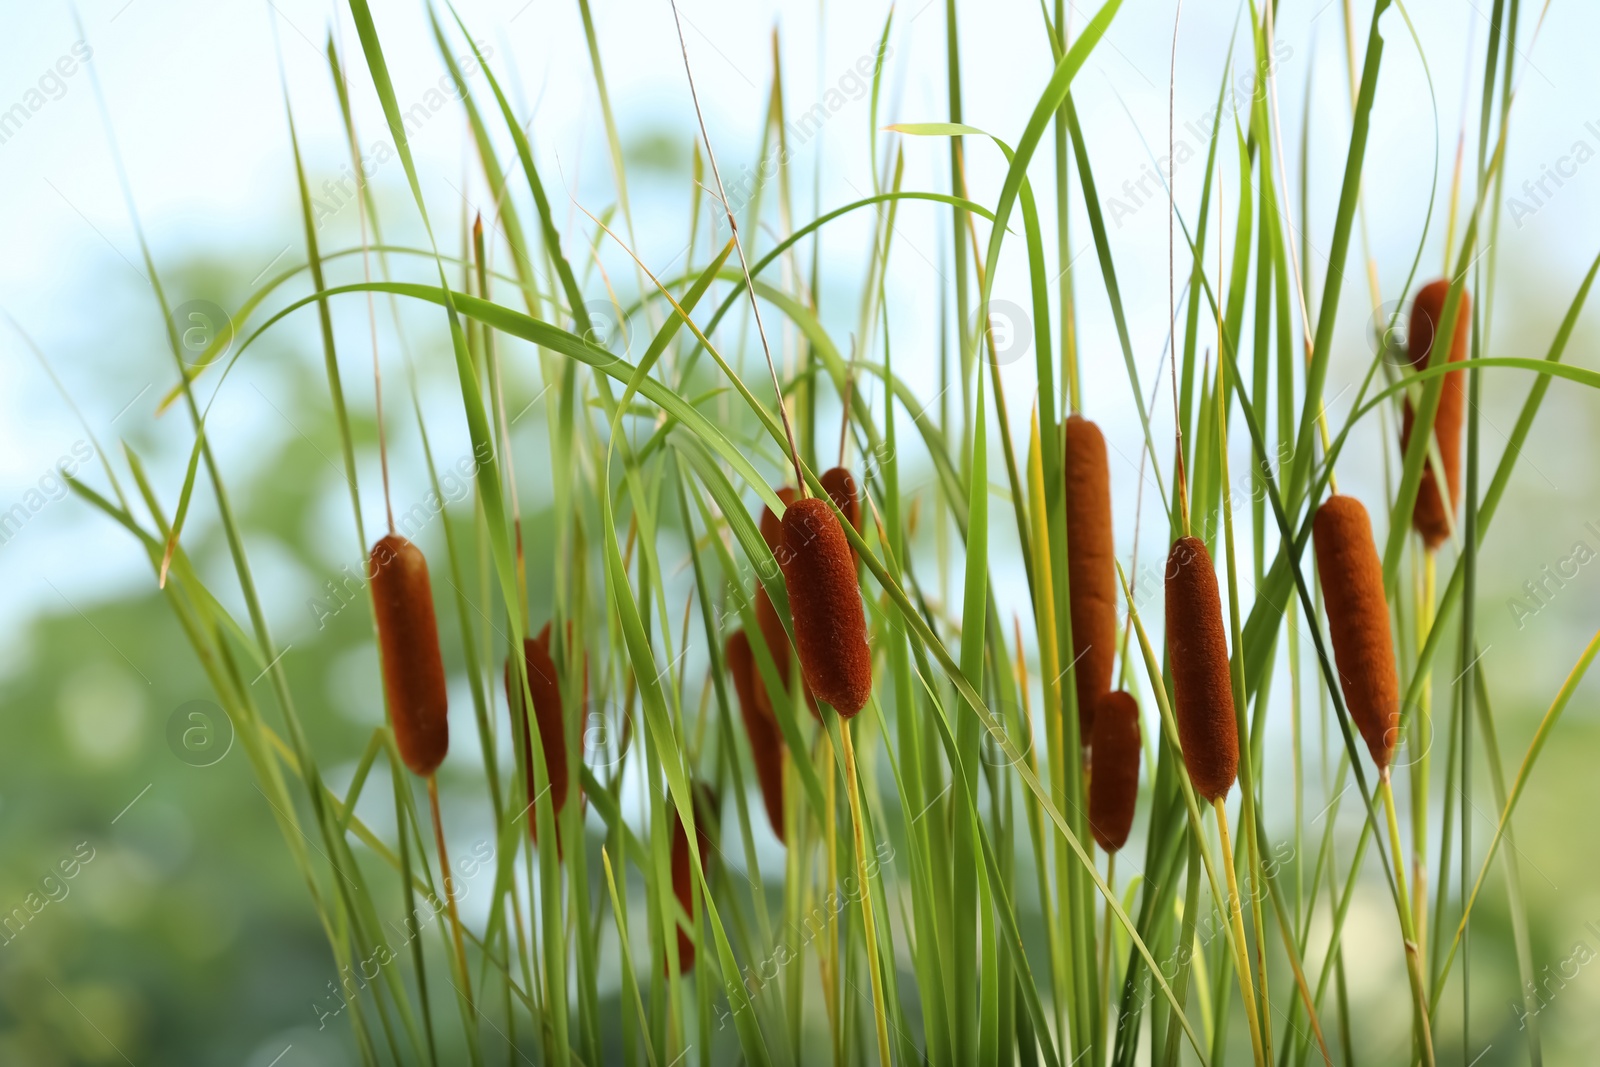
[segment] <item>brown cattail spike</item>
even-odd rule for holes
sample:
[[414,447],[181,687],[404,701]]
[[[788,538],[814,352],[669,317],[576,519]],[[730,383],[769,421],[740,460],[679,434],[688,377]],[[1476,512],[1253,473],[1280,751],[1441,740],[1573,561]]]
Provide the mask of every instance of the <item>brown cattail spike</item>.
[[1132,695],[1123,690],[1101,695],[1094,713],[1091,771],[1089,789],[1089,821],[1096,841],[1107,853],[1115,853],[1126,843],[1131,829],[1138,793],[1141,734],[1137,703]]
[[[790,639],[781,619],[764,586],[759,581],[756,588],[755,612],[758,625],[773,657],[783,686],[783,698],[792,693]],[[760,532],[781,568],[786,564],[788,557],[781,520],[767,507],[760,522]],[[758,673],[756,680],[757,707],[776,723],[774,703]],[[800,681],[804,697],[812,715],[820,721],[820,715],[814,693],[802,674]],[[774,490],[787,509],[800,497],[794,488],[785,487]]]
[[[1455,507],[1460,495],[1460,440],[1466,397],[1465,372],[1455,371],[1445,374],[1433,428],[1443,465],[1449,502],[1443,496],[1431,461],[1425,466],[1413,512],[1413,524],[1431,551],[1448,539]],[[1415,370],[1431,367],[1435,339],[1442,330],[1444,307],[1450,283],[1441,278],[1423,287],[1416,296],[1408,326],[1408,356]],[[1469,342],[1470,296],[1462,291],[1448,359],[1456,363],[1466,358]],[[1403,408],[1402,451],[1409,445],[1414,416],[1409,400]]]
[[[534,711],[531,724],[526,714],[520,685],[509,659],[506,665],[505,680],[508,706],[524,717],[524,754],[529,767],[527,789],[530,810],[541,796],[536,785],[532,769],[533,754],[531,732],[535,725],[538,730],[544,755],[554,816],[559,818],[568,797],[570,777],[566,747],[565,710],[558,682],[558,671],[550,651],[551,632],[548,622],[536,638],[524,639],[524,656]],[[537,819],[529,812],[530,832],[537,841]],[[585,658],[584,704],[587,704],[587,656]],[[569,638],[572,625],[568,622]]]
[[[769,507],[764,507],[759,526],[760,533],[771,551],[778,557],[783,542],[782,521]],[[786,508],[793,504],[799,497],[798,491],[791,487],[781,487],[774,490],[775,494]]]
[[411,541],[392,533],[377,540],[368,558],[368,570],[378,631],[385,696],[391,724],[402,759],[413,773],[427,778],[444,760],[448,747],[447,693],[427,564],[422,552]]
[[[674,895],[685,912],[692,916],[694,912],[695,886],[692,858],[689,851],[687,834],[682,821],[674,810],[672,816],[673,832],[670,850],[670,864]],[[715,813],[717,805],[714,795],[705,787],[695,786],[694,797],[697,845],[703,867],[709,872],[713,852],[709,818]],[[695,960],[695,944],[690,934],[680,925],[677,931],[680,973],[686,974],[693,968]],[[667,969],[670,977],[670,960]]]
[[830,469],[821,476],[820,481],[823,488],[851,526],[859,535],[862,531],[862,509],[859,488],[849,469],[841,466]]
[[1388,769],[1398,739],[1399,717],[1398,679],[1380,561],[1367,511],[1355,497],[1335,495],[1328,498],[1318,509],[1312,526],[1316,558],[1342,691],[1351,718],[1356,723],[1380,772]]
[[726,641],[726,657],[749,742],[753,761],[765,805],[774,834],[781,841],[785,841],[784,826],[783,759],[784,742],[776,724],[757,704],[756,695],[759,684],[748,637],[742,629],[734,632]]
[[1090,745],[1094,713],[1103,695],[1110,691],[1116,640],[1116,583],[1108,465],[1105,439],[1096,424],[1074,413],[1065,422],[1065,515],[1075,682],[1081,745]]
[[814,497],[790,504],[782,518],[787,562],[783,569],[793,620],[797,649],[804,679],[819,700],[825,701],[847,718],[857,714],[865,705],[872,691],[871,651],[867,644],[865,615],[850,546],[830,504]]
[[[790,682],[790,641],[782,621],[763,584],[757,580],[755,596],[755,615],[759,627],[786,691]],[[760,533],[781,566],[785,555],[782,522],[769,508],[765,508],[759,524]],[[755,678],[757,706],[769,719],[775,716],[773,702],[758,674]],[[799,497],[795,489],[784,487],[776,490],[776,494],[786,507]]]
[[1175,541],[1168,558],[1165,580],[1167,642],[1174,684],[1175,712],[1183,757],[1195,791],[1208,802],[1225,797],[1236,779],[1239,754],[1237,731],[1226,636],[1213,561],[1202,540],[1187,535]]

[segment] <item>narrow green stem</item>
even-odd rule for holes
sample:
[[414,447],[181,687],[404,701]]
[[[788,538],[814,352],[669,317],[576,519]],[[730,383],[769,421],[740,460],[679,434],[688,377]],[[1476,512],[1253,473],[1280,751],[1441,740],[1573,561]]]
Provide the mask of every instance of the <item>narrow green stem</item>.
[[1218,820],[1222,865],[1225,871],[1229,895],[1227,904],[1230,922],[1233,930],[1234,952],[1240,987],[1250,1031],[1254,1058],[1258,1067],[1265,1067],[1267,1062],[1264,1047],[1243,923],[1241,902],[1228,828],[1228,818],[1223,798],[1218,798],[1213,801]]
[[1397,889],[1397,907],[1404,941],[1407,969],[1416,1005],[1414,1020],[1416,1038],[1425,1067],[1433,1067],[1435,1061],[1428,1007],[1428,1000],[1422,970],[1420,950],[1416,940],[1405,877],[1405,870],[1397,816],[1389,770],[1385,767],[1380,774],[1379,789],[1385,806]]

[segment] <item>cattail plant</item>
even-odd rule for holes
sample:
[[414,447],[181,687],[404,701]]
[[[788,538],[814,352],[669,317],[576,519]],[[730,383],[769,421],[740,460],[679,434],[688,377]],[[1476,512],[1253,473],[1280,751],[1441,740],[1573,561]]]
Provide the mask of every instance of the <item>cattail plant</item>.
[[1237,778],[1239,748],[1225,627],[1213,561],[1203,541],[1190,535],[1175,540],[1168,558],[1165,585],[1167,640],[1173,678],[1175,713],[1184,761],[1195,792],[1210,802],[1224,798]]
[[[675,810],[672,815],[673,831],[670,848],[670,864],[673,893],[683,910],[692,917],[695,913],[695,882],[687,833]],[[697,844],[701,862],[709,877],[713,854],[712,819],[718,807],[715,795],[708,787],[697,783],[692,787]],[[693,968],[696,958],[695,943],[690,933],[680,925],[677,930],[679,971],[685,975]]]
[[393,532],[379,539],[372,548],[368,564],[380,648],[385,697],[391,725],[403,761],[418,777],[431,778],[448,751],[447,692],[427,563],[417,545]]
[[789,505],[782,519],[785,550],[783,572],[789,597],[797,648],[804,679],[812,692],[848,719],[863,709],[872,691],[871,651],[867,644],[865,616],[850,545],[832,508],[819,498],[804,498]]
[[748,637],[742,629],[735,632],[727,639],[725,653],[768,817],[775,835],[780,841],[784,841],[783,738],[771,716],[761,710],[756,699],[759,683]]
[[[829,469],[819,479],[824,489],[850,525],[859,535],[862,531],[862,509],[858,486],[852,474],[848,468],[841,466]],[[853,558],[855,553],[853,544],[851,549]]]
[[1092,764],[1089,788],[1089,822],[1096,841],[1106,853],[1115,853],[1125,844],[1131,830],[1138,792],[1141,735],[1137,702],[1127,691],[1115,691],[1101,695],[1093,715]]
[[[787,698],[791,681],[791,646],[788,633],[763,583],[756,581],[755,614],[759,629],[776,666],[778,675]],[[762,536],[781,568],[786,556],[782,523],[770,508],[764,508],[759,527]],[[775,704],[758,674],[755,692],[758,708],[770,719],[775,719]],[[795,489],[788,487],[775,489],[776,494],[786,507],[799,498]],[[814,696],[802,676],[802,685],[807,702],[813,713],[817,714]]]
[[1318,508],[1312,523],[1318,577],[1322,588],[1340,686],[1349,715],[1356,724],[1379,771],[1378,792],[1388,818],[1391,860],[1397,886],[1396,903],[1400,926],[1406,942],[1406,962],[1416,1004],[1415,1035],[1424,1063],[1434,1062],[1431,1025],[1424,1010],[1426,995],[1421,962],[1416,951],[1417,925],[1409,899],[1390,768],[1399,733],[1398,681],[1381,565],[1367,511],[1356,498],[1334,494]]
[[426,558],[415,544],[391,530],[374,544],[368,563],[387,709],[401,758],[412,772],[426,779],[432,818],[461,977],[470,999],[467,963],[455,895],[450,890],[450,872],[435,774],[448,752],[447,692]]
[[1397,742],[1399,718],[1398,679],[1387,604],[1383,592],[1382,565],[1375,546],[1368,512],[1356,497],[1333,494],[1318,509],[1312,525],[1316,560],[1342,693],[1351,718],[1356,723],[1381,774],[1386,774]]
[[[529,769],[527,786],[530,833],[537,842],[537,821],[530,812],[540,798],[532,772],[533,749],[531,730],[538,730],[544,754],[551,801],[557,829],[557,849],[561,849],[559,820],[568,796],[570,781],[566,743],[566,722],[565,707],[558,682],[558,671],[552,656],[550,623],[546,623],[536,637],[524,639],[524,659],[533,705],[533,716],[528,716],[512,660],[508,659],[505,668],[505,683],[508,705],[524,722],[524,757]],[[585,656],[583,705],[587,707],[587,655]],[[567,629],[570,638],[571,626],[570,620]]]
[[1074,413],[1065,421],[1064,506],[1067,535],[1067,562],[1074,661],[1072,670],[1077,700],[1080,745],[1090,745],[1094,715],[1102,697],[1110,691],[1116,639],[1116,585],[1108,463],[1104,437],[1096,424]]
[[[1364,163],[1374,106],[1396,83],[1379,69],[1388,2],[1374,5],[1366,60],[1346,38],[1354,91],[1348,152],[1335,128],[1281,131],[1275,92],[1252,115],[1250,152],[1232,153],[1226,123],[1191,145],[1221,169],[1169,176],[1166,349],[1176,446],[1167,459],[1129,320],[1155,302],[1156,259],[1113,265],[1101,203],[1081,181],[1098,155],[1069,129],[1074,166],[1045,167],[1038,120],[1061,115],[1100,42],[1137,33],[1138,5],[1101,1],[1067,26],[1048,13],[1030,50],[1056,64],[1013,79],[1036,120],[1013,143],[1007,182],[965,185],[960,24],[946,6],[948,106],[918,103],[858,173],[830,175],[797,205],[788,182],[725,189],[704,123],[687,181],[689,231],[669,277],[615,269],[628,245],[604,223],[563,244],[565,206],[543,164],[561,145],[531,147],[488,55],[460,70],[468,28],[455,18],[433,25],[481,171],[461,185],[493,201],[499,223],[456,234],[429,214],[403,138],[392,137],[422,219],[377,219],[393,200],[360,189],[334,253],[316,245],[324,217],[300,173],[306,245],[234,303],[251,339],[318,319],[360,556],[366,546],[389,727],[360,765],[344,731],[302,730],[292,697],[319,689],[305,649],[286,659],[266,624],[210,446],[226,431],[187,395],[209,361],[183,368],[169,399],[189,401],[197,446],[171,522],[141,476],[141,501],[73,486],[145,543],[285,830],[337,962],[359,969],[384,942],[394,896],[474,877],[470,932],[449,899],[453,946],[413,937],[410,961],[347,1006],[366,1061],[479,1063],[491,1025],[541,1062],[644,1063],[858,1060],[876,1028],[880,1062],[1237,1063],[1246,1019],[1256,1064],[1395,1060],[1394,1033],[1347,1021],[1343,981],[1386,997],[1403,953],[1416,1001],[1410,1059],[1428,1063],[1431,1018],[1479,1022],[1447,1001],[1467,960],[1492,957],[1469,929],[1471,873],[1428,869],[1432,855],[1517,864],[1471,830],[1496,765],[1483,704],[1507,661],[1478,653],[1493,515],[1516,510],[1513,473],[1546,391],[1584,386],[1512,360],[1485,380],[1537,382],[1484,492],[1457,574],[1435,584],[1436,554],[1379,553],[1366,511],[1333,480],[1341,449],[1365,454],[1393,390],[1370,378],[1347,406],[1331,393],[1362,370],[1334,341],[1353,318],[1337,284],[1307,298],[1298,232],[1329,232],[1326,275],[1351,270],[1360,211],[1417,176]],[[426,458],[441,557],[365,516],[366,390],[346,409],[343,316],[380,301],[407,316],[425,302],[449,325],[461,408],[435,433],[437,373],[417,382],[416,457]],[[1408,356],[1417,369],[1447,361],[1415,506],[1391,535],[1438,547],[1473,480],[1467,297],[1446,318],[1442,280],[1416,293]],[[1144,629],[1136,587],[1117,585],[1109,442],[1081,402],[1116,343],[1134,396],[1095,415],[1131,426],[1127,522],[1160,509],[1173,534],[1165,583],[1166,665]],[[1346,736],[1271,722],[1253,747],[1242,725],[1247,695],[1270,718],[1286,692],[1313,705],[1337,688],[1375,763],[1388,849],[1335,848],[1352,815],[1331,772]],[[737,873],[720,869],[717,811],[700,783],[741,770],[714,678],[695,670],[693,611],[723,645],[753,774],[783,862],[752,848]],[[497,828],[484,876],[446,856],[437,776],[448,751],[447,688],[427,564],[457,592],[451,679],[482,714],[478,754],[450,753],[478,824]],[[587,797],[605,830],[561,860],[564,804],[584,803],[580,698],[587,702],[588,654],[622,703],[612,785]],[[1393,782],[1402,691],[1426,704],[1447,674],[1452,743],[1409,767],[1410,848],[1402,849]],[[369,0],[349,2],[371,83],[352,92],[330,48],[349,143],[375,90],[394,132],[405,127]],[[202,583],[180,534],[194,492],[214,496],[240,575],[221,596]],[[730,511],[764,482],[782,483],[752,515],[787,588],[785,609],[767,572],[735,633],[712,616],[723,588],[748,589],[750,526]],[[1032,368],[997,349],[999,264],[1063,294],[1032,306]],[[632,158],[602,86],[599,101],[617,189],[585,181],[572,196],[614,203],[628,235],[665,232],[621,183]],[[702,946],[726,947],[744,972],[664,988],[658,958],[630,955],[645,937],[689,972]],[[904,71],[886,63],[908,30],[886,25],[860,118],[881,131]],[[1347,170],[1300,200],[1291,195],[1284,131]],[[395,782],[393,818],[365,770],[385,749],[428,784],[437,854],[407,771]],[[1488,117],[1504,116],[1526,51],[1490,35]],[[1267,3],[1234,32],[1266,79],[1286,42]],[[554,626],[527,625],[530,586],[594,626],[553,655]],[[1162,729],[1161,802],[1140,813],[1143,700]],[[391,274],[389,232],[426,233],[441,278]],[[1400,937],[1343,918],[1355,897],[1394,885]],[[794,128],[775,34],[763,142]],[[523,749],[512,761],[489,716],[497,659]],[[1306,578],[1316,565],[1331,639],[1285,648],[1284,634],[1321,614]],[[1443,229],[1456,270],[1480,260],[1485,226]],[[922,270],[909,244],[950,252],[911,303],[886,302]],[[595,315],[602,293],[618,321],[658,324],[640,355]],[[838,710],[800,746],[788,715],[801,699]],[[601,74],[608,15],[583,3],[589,66]],[[1137,815],[1150,847],[1134,880],[1116,875]],[[1117,656],[1119,595],[1149,683]],[[1068,222],[1087,214],[1097,250],[1073,264]],[[863,272],[838,259],[852,226],[871,235]],[[1228,435],[1247,423],[1252,471],[1238,479]],[[1236,535],[1233,502],[1245,481],[1257,491],[1246,536]],[[761,815],[741,802],[724,828],[743,845]],[[545,779],[507,788],[503,766],[528,767],[540,750]],[[463,416],[473,452],[435,471],[439,440],[458,450]],[[663,767],[694,796],[682,815],[659,787]],[[541,504],[525,557],[519,486]],[[1524,772],[1492,814],[1509,835]],[[1461,836],[1428,807],[1444,783]],[[364,636],[350,625],[319,638],[319,654]],[[943,325],[935,355],[905,317]],[[793,361],[774,361],[772,337],[804,339]],[[379,458],[385,457],[382,381],[373,381]],[[838,453],[820,440],[838,392]],[[1474,143],[1483,169],[1503,166],[1504,150]],[[1228,88],[1227,49],[1201,55]],[[856,717],[885,678],[883,715]],[[1587,281],[1548,358],[1559,361]],[[1388,610],[1412,632],[1398,658]],[[1577,670],[1552,707],[1550,726],[1581,680]],[[1403,443],[1424,444],[1406,404]],[[848,307],[826,295],[861,279]],[[884,654],[868,643],[868,596]],[[1001,583],[1026,570],[1026,599]],[[977,761],[992,740],[1009,758]],[[1293,874],[1274,873],[1292,842]],[[232,619],[236,591],[253,618]]]
[[[1460,442],[1466,396],[1465,372],[1455,371],[1445,374],[1434,422],[1434,436],[1437,442],[1445,480],[1445,492],[1441,488],[1432,462],[1425,465],[1413,511],[1413,525],[1431,551],[1448,539],[1460,491]],[[1434,342],[1439,333],[1450,282],[1440,278],[1423,287],[1415,297],[1408,329],[1408,357],[1415,370],[1425,370],[1432,364]],[[1448,358],[1450,363],[1465,360],[1469,341],[1470,295],[1462,290]],[[1409,399],[1404,403],[1401,442],[1402,452],[1408,447],[1415,417]]]

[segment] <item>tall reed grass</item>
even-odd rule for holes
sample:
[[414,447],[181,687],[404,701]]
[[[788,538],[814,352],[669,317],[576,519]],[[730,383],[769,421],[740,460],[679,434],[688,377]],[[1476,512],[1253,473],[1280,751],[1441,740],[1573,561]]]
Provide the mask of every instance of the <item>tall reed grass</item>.
[[[138,539],[236,731],[340,968],[384,943],[387,908],[454,903],[445,832],[424,833],[412,771],[446,776],[443,804],[493,821],[493,888],[436,946],[418,938],[348,1005],[353,1044],[363,1063],[1093,1064],[1427,1062],[1475,1046],[1465,945],[1488,872],[1504,869],[1513,913],[1522,914],[1511,828],[1516,806],[1600,639],[1575,664],[1507,785],[1473,613],[1480,550],[1550,386],[1597,387],[1600,375],[1562,362],[1600,258],[1537,358],[1487,356],[1505,147],[1535,12],[1490,0],[1475,156],[1457,164],[1448,206],[1415,221],[1410,273],[1372,282],[1373,308],[1416,290],[1423,248],[1445,231],[1446,277],[1424,288],[1436,362],[1384,345],[1373,355],[1334,344],[1336,322],[1370,314],[1333,277],[1362,275],[1364,206],[1398,180],[1368,148],[1384,65],[1417,41],[1399,4],[1375,0],[1363,34],[1346,0],[1349,139],[1323,131],[1286,143],[1275,77],[1211,132],[1200,191],[1172,201],[1172,329],[1164,352],[1136,351],[1124,312],[1125,275],[1096,180],[1103,156],[1084,135],[1072,89],[1111,28],[1136,17],[1114,0],[1071,18],[1064,0],[1043,4],[1035,47],[1054,61],[1023,128],[992,135],[964,123],[961,20],[953,0],[926,13],[946,34],[947,110],[885,127],[886,46],[870,65],[873,192],[804,220],[787,172],[733,202],[722,182],[734,152],[698,127],[687,262],[596,271],[645,229],[684,221],[635,215],[589,0],[578,0],[616,195],[574,226],[531,117],[508,95],[509,59],[489,61],[455,13],[429,6],[429,28],[452,75],[493,217],[448,222],[456,207],[425,199],[384,51],[398,14],[348,0],[360,51],[326,43],[332,94],[359,167],[353,98],[379,101],[427,243],[388,246],[371,186],[360,187],[361,247],[323,249],[297,140],[291,166],[302,210],[300,262],[251,292],[227,360],[175,361],[171,405],[194,432],[182,485],[155,485],[134,450],[74,491]],[[211,446],[210,402],[266,334],[314,316],[351,494],[351,544],[368,544],[345,384],[374,369],[335,341],[334,308],[398,318],[401,305],[437,316],[450,344],[413,357],[452,368],[475,462],[475,496],[427,539],[431,564],[407,572],[454,614],[455,752],[414,736],[401,706],[337,790],[324,769],[350,754],[313,751],[288,660],[266,620],[246,538]],[[916,310],[945,324],[937,353],[895,346],[886,279],[909,204],[937,207],[948,280]],[[1104,440],[1081,392],[1082,362],[1121,357],[1154,486],[1136,514],[1112,514]],[[1305,553],[1351,437],[1379,440],[1404,418],[1390,496],[1342,534],[1361,574]],[[1025,251],[1035,392],[1008,396],[989,308],[1005,246]],[[819,309],[822,234],[843,219],[868,222],[872,238],[848,344]],[[1131,592],[1111,531],[1165,526],[1165,620]],[[199,497],[215,503],[238,589],[209,588],[186,549],[184,522]],[[1277,43],[1272,3],[1242,8],[1231,57],[1216,64],[1219,102],[1236,66],[1271,71]],[[386,622],[385,581],[371,583],[389,695],[440,678]],[[1390,1000],[1410,1006],[1401,1048],[1350,1009],[1349,984],[1391,980]],[[1485,377],[1527,396],[1498,460],[1488,455],[1477,402]],[[533,468],[507,418],[544,382],[549,464]],[[782,47],[775,36],[762,154],[790,138]],[[1075,321],[1089,301],[1110,307],[1121,352],[1080,352]],[[623,352],[596,343],[596,307],[648,324],[648,342]],[[1341,175],[1336,212],[1313,220],[1303,172],[1310,157]],[[1001,561],[1020,561],[1030,617],[1004,619],[994,574]],[[436,493],[439,478],[419,402],[387,432],[418,443]],[[1351,902],[1366,883],[1381,884],[1393,917],[1352,928]],[[906,188],[911,153],[949,159],[942,188]],[[1365,368],[1353,401],[1324,396],[1333,362]],[[968,153],[1004,158],[998,187],[968,188]],[[525,526],[518,485],[548,496],[548,527]],[[943,387],[931,405],[907,371],[932,360]],[[1328,260],[1314,273],[1298,233],[1313,221]],[[1292,745],[1267,723],[1293,691]],[[1360,815],[1355,847],[1333,835],[1341,807]],[[1367,672],[1397,687],[1352,707]],[[1441,1035],[1444,1002],[1460,997],[1459,1035]],[[1494,811],[1493,837],[1470,837],[1473,809]],[[394,397],[403,361],[375,348]],[[1233,512],[1238,470],[1251,488],[1248,514]],[[1170,387],[1176,438],[1153,412]],[[1095,256],[1072,262],[1083,216]],[[483,76],[465,81],[456,56],[468,48]],[[1442,471],[1458,513],[1437,506]],[[164,313],[159,264],[144,258]]]

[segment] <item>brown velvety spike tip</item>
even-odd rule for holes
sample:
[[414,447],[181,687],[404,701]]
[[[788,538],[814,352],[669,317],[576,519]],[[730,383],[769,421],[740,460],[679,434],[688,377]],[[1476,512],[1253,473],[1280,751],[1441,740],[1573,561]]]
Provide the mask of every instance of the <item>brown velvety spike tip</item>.
[[1102,697],[1110,691],[1116,641],[1116,583],[1108,464],[1105,440],[1096,424],[1074,414],[1066,420],[1064,471],[1070,613],[1075,663],[1072,669],[1076,688],[1081,745],[1089,746],[1093,729],[1093,716]]
[[1337,495],[1329,497],[1318,509],[1313,526],[1315,553],[1342,691],[1351,718],[1355,721],[1380,772],[1388,768],[1398,739],[1399,717],[1398,679],[1380,561],[1366,508],[1354,497]]
[[765,805],[774,834],[780,841],[784,841],[784,803],[782,762],[784,743],[779,729],[769,714],[760,709],[756,699],[759,682],[748,637],[742,629],[729,636],[726,645],[726,657],[749,742],[755,769]]
[[821,476],[820,481],[825,491],[858,534],[862,533],[862,507],[858,485],[850,471],[844,467],[836,467],[827,471]]
[[[1431,462],[1425,466],[1413,512],[1413,525],[1431,551],[1448,539],[1455,506],[1460,497],[1460,441],[1466,395],[1465,371],[1446,373],[1433,428],[1444,469],[1448,502],[1441,490]],[[1442,323],[1449,282],[1441,278],[1423,287],[1417,294],[1408,326],[1408,356],[1414,368],[1421,371],[1431,365],[1434,343]],[[1470,295],[1462,291],[1448,358],[1450,362],[1463,361],[1468,354],[1470,321]],[[1409,444],[1414,417],[1409,400],[1404,404],[1401,444],[1402,452]]]
[[1141,737],[1138,706],[1133,696],[1124,690],[1101,695],[1095,711],[1092,744],[1092,763],[1089,788],[1089,820],[1094,837],[1103,850],[1113,854],[1126,844],[1132,825],[1138,793]]
[[1165,580],[1167,644],[1174,682],[1175,712],[1183,757],[1195,792],[1209,802],[1226,796],[1237,777],[1238,740],[1225,629],[1213,561],[1202,540],[1187,535],[1175,541],[1168,558]]
[[[692,858],[689,850],[687,834],[682,820],[673,812],[673,832],[670,850],[670,864],[674,895],[686,913],[694,915],[695,887]],[[715,813],[715,798],[706,788],[696,786],[694,800],[697,844],[702,864],[709,870],[713,854],[712,841],[707,832],[709,817]],[[690,934],[680,923],[677,932],[680,973],[687,974],[694,966],[696,955],[694,942]],[[665,969],[670,978],[670,960]]]
[[867,644],[865,615],[849,545],[833,509],[821,499],[807,498],[790,505],[783,518],[787,562],[783,569],[804,680],[818,699],[831,705],[845,718],[856,715],[865,705],[872,690],[871,652]]
[[424,778],[432,774],[444,759],[448,749],[447,693],[427,564],[422,552],[410,541],[393,533],[377,540],[367,560],[378,632],[386,705],[401,757],[412,772]]

